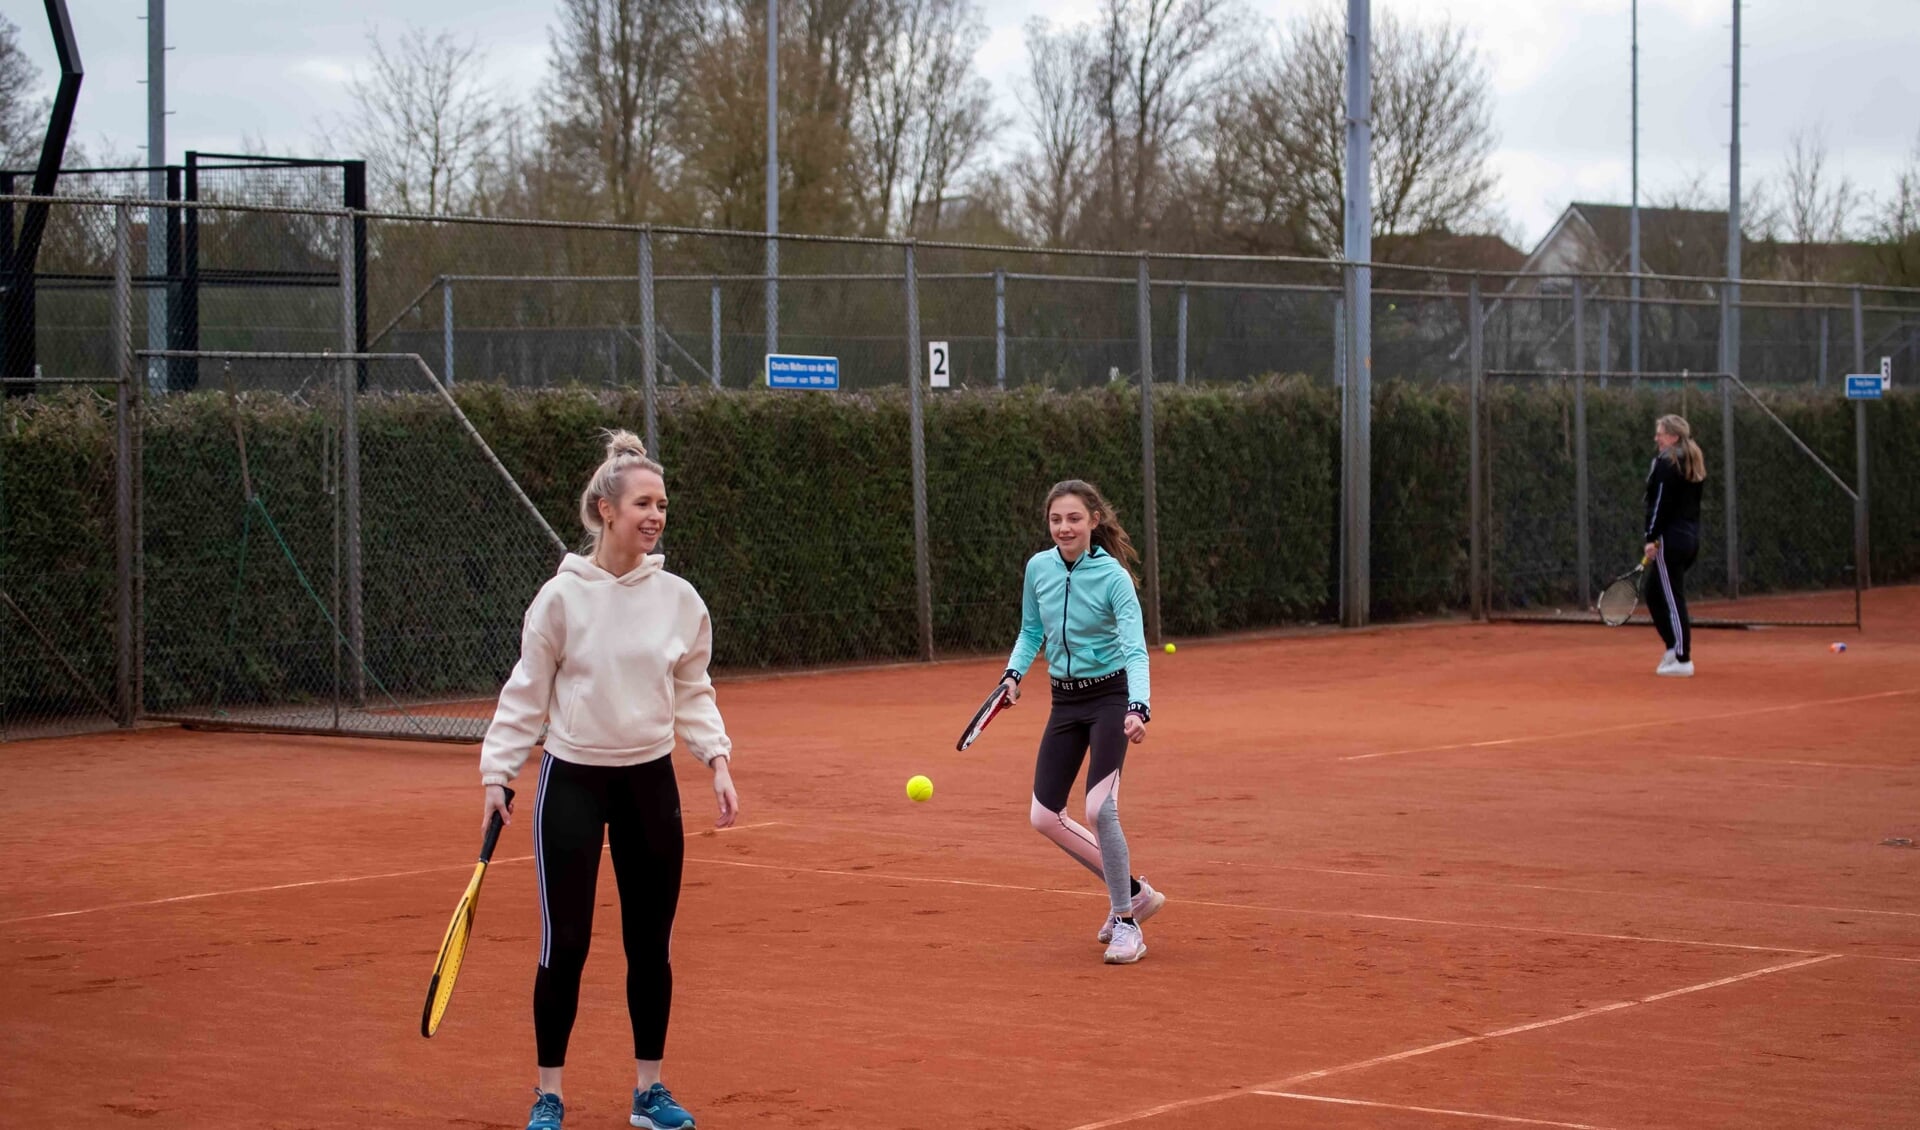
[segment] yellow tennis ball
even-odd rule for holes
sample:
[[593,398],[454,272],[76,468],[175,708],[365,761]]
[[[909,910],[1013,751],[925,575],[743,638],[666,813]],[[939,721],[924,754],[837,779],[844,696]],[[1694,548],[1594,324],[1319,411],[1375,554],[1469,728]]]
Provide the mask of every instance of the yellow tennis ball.
[[917,802],[923,802],[929,800],[933,794],[933,785],[930,779],[923,775],[915,775],[908,780],[906,787],[906,793],[910,800]]
[[1174,643],[1169,642],[1164,645],[1164,651],[1168,654],[1172,654],[1176,652],[1176,647]]

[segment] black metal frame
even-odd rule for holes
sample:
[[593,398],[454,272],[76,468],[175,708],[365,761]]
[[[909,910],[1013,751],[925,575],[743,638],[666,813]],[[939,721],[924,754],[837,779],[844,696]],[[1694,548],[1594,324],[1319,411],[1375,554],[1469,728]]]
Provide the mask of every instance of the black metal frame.
[[[33,196],[53,196],[54,177],[165,172],[165,201],[185,207],[166,207],[166,261],[164,274],[135,276],[135,284],[164,284],[168,291],[168,351],[192,354],[200,349],[200,292],[206,286],[332,287],[339,285],[338,273],[235,270],[202,271],[199,252],[200,209],[190,206],[200,201],[200,173],[256,169],[339,169],[342,174],[342,207],[353,213],[355,350],[364,353],[368,340],[366,169],[363,160],[314,159],[187,151],[184,164],[68,169],[34,170]],[[50,203],[30,202],[17,246],[14,239],[14,203],[0,202],[0,258],[6,266],[6,287],[0,298],[1,375],[9,396],[32,393],[37,346],[37,289],[45,282],[68,287],[109,286],[110,277],[73,274],[39,275],[34,266]],[[168,360],[167,387],[177,392],[198,386],[197,361],[174,356]],[[0,196],[14,195],[17,179],[29,170],[0,170]],[[363,364],[358,381],[364,389],[367,377]],[[47,0],[50,7],[65,0]]]
[[[48,218],[50,203],[37,201],[27,206],[16,241],[12,204],[0,208],[0,229],[4,229],[4,243],[0,245],[0,258],[5,264],[4,283],[0,283],[0,326],[6,329],[0,341],[0,375],[8,378],[8,390],[30,391],[30,385],[14,383],[33,376],[37,350],[34,316],[37,255]],[[56,186],[84,72],[65,0],[45,0],[45,7],[61,72],[33,182],[32,196],[51,197]],[[3,186],[11,193],[11,175]]]

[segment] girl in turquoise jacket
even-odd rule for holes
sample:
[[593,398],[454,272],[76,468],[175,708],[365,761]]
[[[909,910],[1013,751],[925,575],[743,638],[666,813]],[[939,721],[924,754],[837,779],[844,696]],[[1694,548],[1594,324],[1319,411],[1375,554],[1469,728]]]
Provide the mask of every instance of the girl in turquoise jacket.
[[[1132,566],[1139,557],[1111,507],[1091,484],[1075,479],[1055,484],[1046,498],[1046,516],[1054,547],[1031,557],[1025,571],[1021,629],[1003,680],[1017,702],[1024,673],[1045,648],[1053,706],[1038,753],[1030,813],[1031,824],[1106,883],[1111,910],[1098,934],[1108,964],[1132,964],[1147,953],[1139,924],[1162,908],[1165,896],[1131,874],[1128,848],[1117,814],[1120,775],[1128,745],[1143,742],[1151,714],[1148,659]],[[1083,760],[1088,761],[1085,814],[1090,830],[1065,815],[1071,788]]]

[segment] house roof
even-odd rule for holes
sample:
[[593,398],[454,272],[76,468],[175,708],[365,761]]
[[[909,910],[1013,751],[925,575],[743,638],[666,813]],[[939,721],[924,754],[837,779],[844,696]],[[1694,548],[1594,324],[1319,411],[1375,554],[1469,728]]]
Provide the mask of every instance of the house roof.
[[[1629,268],[1631,209],[1625,205],[1574,201],[1527,258],[1521,271],[1540,272],[1576,267],[1622,273]],[[1724,210],[1642,207],[1640,213],[1642,270],[1647,273],[1717,277],[1725,273],[1728,213]],[[1871,245],[1857,243],[1801,242],[1750,238],[1743,243],[1743,274],[1751,278],[1788,276],[1839,280],[1857,276]],[[1571,239],[1588,253],[1584,256],[1572,255]]]
[[1459,269],[1476,269],[1496,271],[1519,271],[1527,261],[1528,254],[1499,235],[1458,233],[1439,231],[1379,236],[1373,240],[1373,256],[1376,262]]

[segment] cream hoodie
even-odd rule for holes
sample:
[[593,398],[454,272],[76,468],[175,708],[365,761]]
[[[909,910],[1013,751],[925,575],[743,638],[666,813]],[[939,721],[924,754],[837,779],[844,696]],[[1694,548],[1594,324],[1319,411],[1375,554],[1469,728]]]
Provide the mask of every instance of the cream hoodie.
[[677,732],[702,764],[732,752],[707,671],[711,653],[711,625],[707,607],[689,582],[664,570],[664,556],[648,555],[628,574],[616,577],[583,556],[568,553],[554,578],[545,584],[525,614],[521,656],[503,690],[483,745],[480,764],[483,784],[504,784],[517,776],[547,722],[545,749],[555,757],[577,764],[611,766],[639,764],[669,755]]

